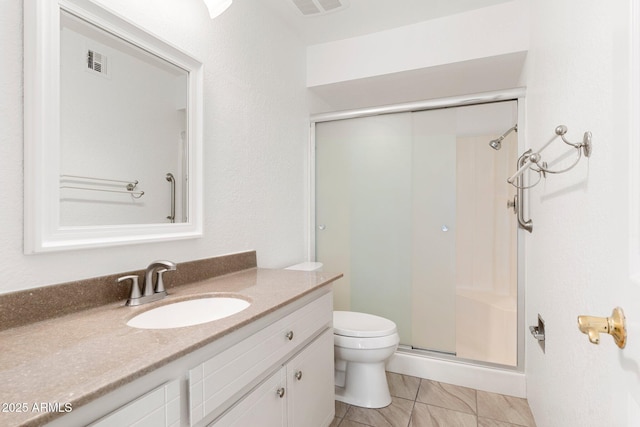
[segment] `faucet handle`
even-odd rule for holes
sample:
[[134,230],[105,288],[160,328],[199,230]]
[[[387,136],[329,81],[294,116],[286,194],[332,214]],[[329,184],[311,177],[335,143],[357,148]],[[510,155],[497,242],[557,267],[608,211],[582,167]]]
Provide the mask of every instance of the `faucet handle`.
[[131,305],[130,302],[141,297],[141,293],[140,288],[138,282],[138,275],[128,275],[118,278],[117,281],[119,283],[127,280],[131,280],[132,284],[129,299],[127,302],[127,305]]

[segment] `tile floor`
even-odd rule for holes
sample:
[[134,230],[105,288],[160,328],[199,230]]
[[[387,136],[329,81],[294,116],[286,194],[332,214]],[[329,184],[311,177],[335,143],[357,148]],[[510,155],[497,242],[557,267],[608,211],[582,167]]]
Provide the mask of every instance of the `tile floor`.
[[534,420],[526,400],[418,378],[391,373],[386,373],[393,401],[388,407],[379,409],[369,409],[352,406],[336,401],[336,416],[330,427],[360,427],[364,426],[381,427],[535,427]]

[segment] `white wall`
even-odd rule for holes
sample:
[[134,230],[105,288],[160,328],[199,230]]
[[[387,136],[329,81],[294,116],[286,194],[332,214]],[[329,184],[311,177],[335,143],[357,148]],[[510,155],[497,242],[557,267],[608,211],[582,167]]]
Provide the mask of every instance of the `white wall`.
[[367,35],[309,46],[307,66],[308,72],[307,83],[314,97],[310,109],[313,114],[341,110],[345,110],[510,89],[518,86],[528,46],[528,0],[515,0],[500,4]]
[[[625,377],[637,383],[637,358],[634,363],[635,369],[622,369],[625,354],[631,349],[620,351],[608,336],[603,336],[600,346],[594,346],[577,330],[576,316],[582,314],[608,316],[616,305],[629,307],[632,303],[624,298],[620,290],[629,280],[628,249],[629,176],[628,163],[630,143],[629,122],[629,64],[630,0],[604,2],[596,0],[530,0],[531,40],[527,66],[526,130],[527,145],[540,148],[552,135],[556,125],[565,124],[569,128],[568,139],[580,141],[584,131],[592,131],[594,144],[593,156],[571,171],[557,176],[549,176],[545,183],[530,191],[533,233],[527,237],[527,274],[526,319],[528,325],[537,324],[537,312],[546,320],[546,355],[529,335],[526,339],[527,396],[539,427],[617,426],[638,425],[636,421],[621,421],[626,414],[624,390],[618,379]],[[637,313],[628,313],[629,320],[637,317]]]
[[0,267],[3,272],[0,292],[29,288],[145,267],[152,259],[167,258],[178,262],[252,249],[257,250],[259,265],[267,267],[279,267],[301,261],[306,254],[305,235],[305,166],[308,126],[305,81],[305,50],[298,40],[258,2],[238,1],[218,19],[211,21],[202,0],[156,1],[152,6],[145,0],[102,0],[104,4],[198,57],[205,65],[204,98],[204,238],[192,240],[24,256],[22,252],[23,209],[22,146],[22,0],[6,0],[0,15],[0,50],[3,56],[0,84],[0,167],[4,174],[0,183]]
[[308,52],[308,63],[307,86],[312,87],[340,82],[427,68],[526,51],[528,42],[526,33],[523,29],[527,23],[527,14],[522,1],[513,1],[467,12],[353,38],[309,46]]

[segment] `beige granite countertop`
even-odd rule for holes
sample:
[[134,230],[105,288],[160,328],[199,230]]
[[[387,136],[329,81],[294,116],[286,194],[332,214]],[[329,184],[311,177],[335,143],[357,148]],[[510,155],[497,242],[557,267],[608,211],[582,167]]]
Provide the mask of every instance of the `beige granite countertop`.
[[[125,307],[124,301],[6,330],[0,332],[0,405],[0,426],[39,426],[63,414],[52,412],[32,412],[31,405],[41,402],[54,402],[69,403],[74,409],[93,400],[250,323],[330,283],[342,275],[327,273],[253,268],[171,289],[171,294],[165,300],[136,307]],[[165,330],[145,330],[132,328],[126,325],[127,321],[136,315],[160,305],[206,293],[225,293],[242,297],[252,302],[250,307],[230,317],[199,325]],[[27,403],[27,413],[7,411],[10,403],[19,404]]]

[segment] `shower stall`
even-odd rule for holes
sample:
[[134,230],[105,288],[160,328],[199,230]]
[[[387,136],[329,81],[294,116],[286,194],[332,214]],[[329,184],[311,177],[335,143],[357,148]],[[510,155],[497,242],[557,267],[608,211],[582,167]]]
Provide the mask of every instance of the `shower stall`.
[[313,240],[316,260],[324,263],[325,270],[344,272],[344,277],[334,285],[334,309],[371,313],[394,320],[401,338],[400,352],[516,370],[521,369],[518,354],[519,291],[518,280],[518,228],[514,212],[516,189],[505,181],[516,167],[518,147],[518,100],[505,101],[404,111],[350,118],[340,117],[316,120],[314,125],[315,171],[314,175],[315,213]]

